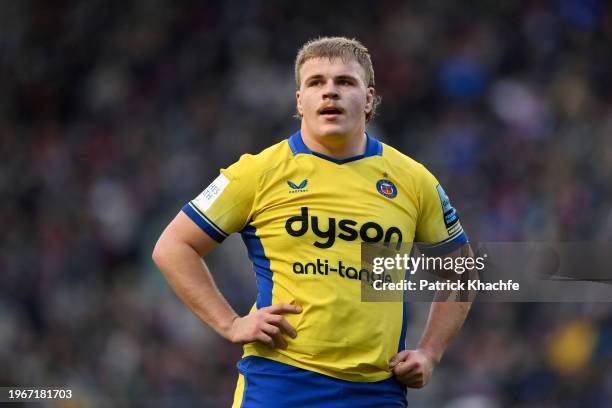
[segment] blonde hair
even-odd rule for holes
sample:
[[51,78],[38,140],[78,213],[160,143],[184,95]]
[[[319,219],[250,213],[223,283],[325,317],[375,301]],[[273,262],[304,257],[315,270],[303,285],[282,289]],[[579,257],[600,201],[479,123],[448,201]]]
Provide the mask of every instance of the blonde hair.
[[[320,37],[309,41],[300,48],[295,61],[295,79],[297,87],[300,87],[301,80],[299,71],[305,62],[310,59],[317,58],[326,58],[330,59],[339,58],[345,62],[352,60],[357,61],[365,71],[365,82],[367,87],[375,87],[375,77],[370,55],[367,49],[362,43],[355,39],[350,39],[343,37]],[[375,95],[371,111],[366,114],[366,124],[375,116],[376,110],[381,101],[382,97]]]

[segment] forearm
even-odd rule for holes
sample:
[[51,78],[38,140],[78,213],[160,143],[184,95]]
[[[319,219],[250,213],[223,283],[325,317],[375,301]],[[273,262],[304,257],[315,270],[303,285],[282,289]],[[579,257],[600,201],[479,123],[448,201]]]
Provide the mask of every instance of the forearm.
[[471,304],[470,302],[460,302],[449,301],[445,302],[433,302],[431,306],[428,319],[424,333],[419,343],[418,348],[422,349],[430,355],[436,363],[440,361],[444,353],[450,342],[461,328],[468,314]]
[[219,291],[205,263],[194,249],[186,243],[176,242],[165,242],[161,241],[153,254],[155,262],[179,297],[198,317],[222,336],[230,340],[229,333],[233,320],[238,316]]

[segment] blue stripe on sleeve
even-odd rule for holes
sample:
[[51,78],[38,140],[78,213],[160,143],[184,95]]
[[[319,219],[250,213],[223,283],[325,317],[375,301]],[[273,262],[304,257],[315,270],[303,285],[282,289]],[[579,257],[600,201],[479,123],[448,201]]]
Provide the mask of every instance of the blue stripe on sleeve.
[[226,232],[217,225],[198,208],[193,202],[189,202],[188,205],[213,228],[219,233],[225,237],[230,236]]
[[256,305],[258,309],[272,305],[273,273],[270,268],[270,261],[267,257],[260,239],[256,234],[256,228],[249,225],[240,232],[248,251],[249,258],[253,264],[253,267],[256,274],[256,283],[258,290]]
[[428,256],[440,256],[445,255],[455,250],[460,247],[467,242],[468,242],[468,238],[466,233],[463,230],[459,235],[447,241],[431,245],[427,244],[418,244],[419,250],[424,254]]
[[181,210],[204,231],[216,241],[220,243],[224,241],[227,235],[209,220],[204,214],[200,213],[194,209],[190,203],[187,203]]

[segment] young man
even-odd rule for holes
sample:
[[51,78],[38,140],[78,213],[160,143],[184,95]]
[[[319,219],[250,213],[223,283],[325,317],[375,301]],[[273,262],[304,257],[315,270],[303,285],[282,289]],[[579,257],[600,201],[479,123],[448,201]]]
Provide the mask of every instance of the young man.
[[[161,235],[152,257],[180,298],[206,323],[227,340],[244,345],[244,358],[237,364],[240,372],[233,407],[402,407],[406,404],[405,387],[424,387],[447,346],[464,321],[470,303],[432,303],[428,323],[417,349],[405,350],[406,315],[402,302],[360,302],[361,242],[422,242],[441,253],[458,253],[468,242],[454,210],[437,181],[423,166],[365,133],[365,127],[379,103],[374,88],[374,73],[368,51],[359,41],[336,37],[312,40],[299,51],[295,65],[297,110],[301,119],[301,131],[256,155],[243,155],[238,162],[223,171],[200,195],[186,205]],[[202,257],[233,232],[241,232],[253,263],[259,294],[249,315],[238,317],[217,289]]]

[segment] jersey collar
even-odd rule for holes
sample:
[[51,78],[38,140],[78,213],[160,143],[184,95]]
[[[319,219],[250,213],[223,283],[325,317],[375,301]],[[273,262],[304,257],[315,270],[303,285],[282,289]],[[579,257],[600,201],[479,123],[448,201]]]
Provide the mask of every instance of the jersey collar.
[[301,135],[301,131],[296,131],[288,140],[289,145],[293,154],[295,155],[302,154],[310,154],[335,163],[338,164],[342,164],[358,160],[372,156],[382,156],[382,143],[376,139],[372,137],[366,132],[367,141],[365,153],[363,154],[344,159],[336,159],[326,155],[310,150],[304,143]]

